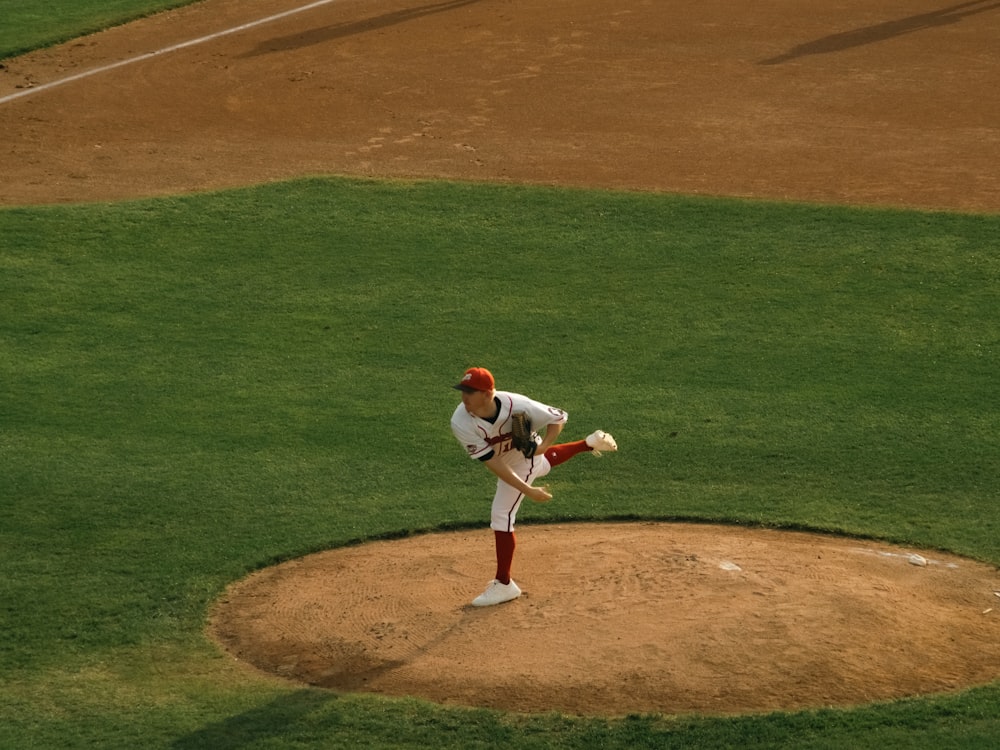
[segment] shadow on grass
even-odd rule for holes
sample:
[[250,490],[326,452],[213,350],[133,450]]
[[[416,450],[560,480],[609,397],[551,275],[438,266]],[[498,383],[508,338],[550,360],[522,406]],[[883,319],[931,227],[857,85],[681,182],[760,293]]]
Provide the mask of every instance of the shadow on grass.
[[267,739],[286,737],[304,728],[301,724],[305,718],[315,711],[337,699],[336,695],[328,691],[306,689],[283,695],[266,704],[206,726],[173,742],[170,747],[176,750],[236,750]]

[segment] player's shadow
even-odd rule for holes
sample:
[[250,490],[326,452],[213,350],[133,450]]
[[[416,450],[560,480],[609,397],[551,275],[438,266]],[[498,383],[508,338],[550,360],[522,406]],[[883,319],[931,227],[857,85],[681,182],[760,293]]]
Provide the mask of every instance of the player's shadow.
[[290,738],[302,731],[317,731],[317,724],[332,721],[327,715],[338,698],[334,693],[305,689],[281,695],[270,702],[205,726],[174,741],[170,746],[171,750],[236,750],[260,743],[272,744]]
[[251,51],[240,56],[245,58],[306,47],[381,29],[433,14],[445,12],[480,2],[482,0],[447,0],[435,4],[395,11],[353,22],[331,25],[294,34],[262,41]]
[[817,40],[798,45],[782,55],[760,61],[759,65],[775,65],[806,56],[839,52],[856,47],[880,42],[907,34],[941,26],[957,23],[969,16],[1000,9],[1000,3],[996,0],[974,0],[934,11],[827,36]]

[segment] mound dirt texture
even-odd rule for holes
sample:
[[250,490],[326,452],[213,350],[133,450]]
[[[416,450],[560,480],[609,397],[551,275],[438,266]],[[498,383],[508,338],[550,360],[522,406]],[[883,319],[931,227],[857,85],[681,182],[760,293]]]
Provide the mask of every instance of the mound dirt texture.
[[614,715],[633,713],[728,713],[853,704],[956,689],[1000,678],[1000,576],[993,568],[951,555],[901,549],[877,543],[811,534],[705,525],[635,523],[525,526],[519,532],[514,576],[524,592],[519,600],[483,609],[468,604],[493,572],[493,535],[489,530],[429,535],[331,550],[263,570],[232,587],[215,610],[210,631],[234,656],[270,673],[318,686],[391,695],[420,695],[438,702],[522,711]]
[[[712,0],[553,0],[541,4],[491,0],[301,2],[297,0],[209,0],[0,64],[0,205],[103,201],[219,189],[315,174],[496,181],[996,213],[1000,206],[1000,1],[906,0],[737,4]],[[232,654],[267,672],[316,685],[518,710],[614,715],[640,711],[725,713],[864,702],[955,689],[1000,677],[1000,583],[995,569],[955,557],[831,537],[697,525],[607,524],[522,527],[514,569],[525,596],[487,611],[467,607],[493,571],[490,531],[431,535],[334,550],[264,570],[235,585],[213,614],[212,633]]]

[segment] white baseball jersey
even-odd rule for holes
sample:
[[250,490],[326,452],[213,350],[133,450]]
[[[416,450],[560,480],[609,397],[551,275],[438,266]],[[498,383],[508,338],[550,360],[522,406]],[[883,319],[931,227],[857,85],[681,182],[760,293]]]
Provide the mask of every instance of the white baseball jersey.
[[495,397],[499,405],[499,413],[493,422],[472,415],[465,408],[463,404],[459,404],[451,418],[451,428],[457,440],[462,444],[470,458],[483,461],[494,455],[501,455],[506,462],[514,465],[525,460],[524,456],[512,446],[512,435],[511,414],[524,411],[530,421],[532,430],[542,433],[547,425],[565,423],[569,417],[563,410],[548,406],[520,394],[496,390]]

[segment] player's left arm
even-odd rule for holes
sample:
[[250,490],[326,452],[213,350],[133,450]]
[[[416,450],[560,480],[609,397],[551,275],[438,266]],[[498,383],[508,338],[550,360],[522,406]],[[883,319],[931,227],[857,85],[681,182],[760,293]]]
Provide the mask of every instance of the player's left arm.
[[563,422],[547,424],[542,437],[542,441],[534,454],[541,455],[547,450],[554,445],[560,434],[563,430],[564,426]]
[[568,415],[564,410],[537,402],[532,402],[530,412],[535,429],[541,437],[541,442],[535,451],[535,455],[541,455],[555,444],[568,419]]

